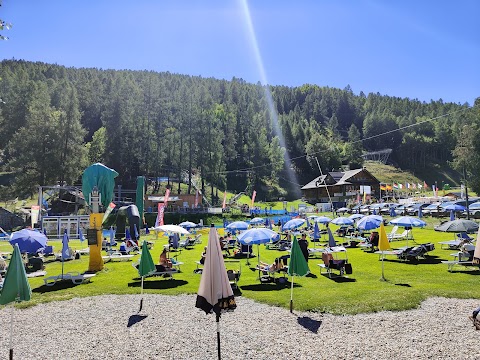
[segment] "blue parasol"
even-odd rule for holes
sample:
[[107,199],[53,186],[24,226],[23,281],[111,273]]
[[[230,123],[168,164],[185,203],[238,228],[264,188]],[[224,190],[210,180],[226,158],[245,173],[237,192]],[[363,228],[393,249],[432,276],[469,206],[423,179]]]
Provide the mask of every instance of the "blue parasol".
[[382,222],[382,218],[376,215],[369,215],[357,220],[356,225],[358,229],[366,231],[376,229],[379,227]]
[[354,223],[354,221],[346,217],[337,217],[331,221],[332,224],[339,225],[353,225]]
[[42,233],[34,230],[28,229],[24,229],[19,231],[12,233],[9,241],[12,246],[18,244],[21,253],[30,253],[34,254],[39,250],[45,247],[47,242],[47,237]]
[[288,230],[292,230],[297,228],[301,226],[306,223],[306,220],[304,219],[296,218],[298,219],[293,219],[286,222],[282,227],[282,229],[283,231]]
[[320,232],[318,227],[318,223],[316,221],[314,224],[313,239],[315,240],[319,240],[320,238]]
[[226,226],[226,229],[235,231],[236,230],[244,230],[248,229],[248,225],[249,226],[246,222],[242,221],[234,221]]
[[331,247],[335,247],[337,245],[333,235],[330,229],[331,228],[327,228],[328,234],[328,247],[333,248]]

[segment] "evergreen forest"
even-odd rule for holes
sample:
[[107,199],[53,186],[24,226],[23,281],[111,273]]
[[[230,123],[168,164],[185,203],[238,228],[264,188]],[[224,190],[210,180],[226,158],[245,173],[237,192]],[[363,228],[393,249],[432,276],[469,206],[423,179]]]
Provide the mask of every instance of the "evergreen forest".
[[[299,87],[275,86],[248,83],[238,78],[224,80],[152,71],[108,70],[92,68],[68,68],[60,65],[16,60],[5,60],[0,63],[0,162],[2,172],[11,175],[11,186],[1,188],[4,194],[26,195],[36,193],[38,185],[79,184],[83,170],[92,163],[101,162],[119,172],[117,182],[133,188],[137,176],[143,175],[150,179],[161,177],[180,179],[189,186],[187,192],[193,193],[196,186],[204,192],[207,188],[250,193],[256,189],[258,199],[299,198],[299,187],[319,175],[317,160],[323,171],[341,168],[357,168],[363,164],[362,153],[391,149],[390,162],[403,169],[414,171],[432,166],[453,167],[466,177],[475,191],[480,191],[480,182],[476,176],[480,170],[480,104],[445,103],[441,99],[428,102],[373,93],[356,95],[349,86],[342,89],[307,84]],[[152,192],[159,185],[152,180]]]

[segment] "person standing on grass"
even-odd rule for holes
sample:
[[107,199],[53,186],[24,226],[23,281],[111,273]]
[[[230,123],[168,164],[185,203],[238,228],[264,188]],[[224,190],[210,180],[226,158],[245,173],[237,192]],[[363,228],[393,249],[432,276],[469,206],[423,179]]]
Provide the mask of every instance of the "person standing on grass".
[[304,233],[303,233],[300,240],[299,239],[298,243],[307,263],[308,263],[308,242],[306,238],[306,234]]

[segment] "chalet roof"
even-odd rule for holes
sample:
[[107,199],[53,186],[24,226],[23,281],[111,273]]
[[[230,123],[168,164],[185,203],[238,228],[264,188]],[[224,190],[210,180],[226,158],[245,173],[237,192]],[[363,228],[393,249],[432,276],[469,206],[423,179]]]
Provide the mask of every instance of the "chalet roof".
[[320,176],[319,176],[308,183],[301,188],[303,190],[312,189],[320,187],[320,184],[323,183],[326,177],[326,175],[322,175]]
[[[349,180],[357,174],[363,171],[367,172],[371,176],[376,180],[376,178],[372,175],[364,168],[349,170],[343,172],[339,171],[334,171],[330,172],[326,175],[320,176],[314,179],[301,188],[301,190],[313,189],[317,188],[344,185],[349,185],[353,183],[347,180]],[[328,177],[327,176],[336,182],[332,184],[324,184],[324,180]]]

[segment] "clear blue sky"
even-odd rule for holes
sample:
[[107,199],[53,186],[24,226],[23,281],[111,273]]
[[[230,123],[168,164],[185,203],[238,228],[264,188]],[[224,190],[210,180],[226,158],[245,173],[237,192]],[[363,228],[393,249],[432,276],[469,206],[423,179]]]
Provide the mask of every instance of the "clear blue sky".
[[476,0],[403,0],[399,1],[361,0],[255,0],[248,3],[259,50],[264,67],[264,77],[260,69],[242,0],[129,0],[76,1],[58,0],[3,0],[0,17],[13,24],[13,29],[2,33],[11,39],[0,43],[0,58],[40,61],[68,66],[122,69],[142,69],[229,79],[236,77],[252,82],[267,80],[269,84],[295,86],[307,83],[342,88],[349,84],[355,93],[372,92],[427,101],[431,99],[473,104],[473,100],[480,95],[480,1]]

